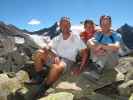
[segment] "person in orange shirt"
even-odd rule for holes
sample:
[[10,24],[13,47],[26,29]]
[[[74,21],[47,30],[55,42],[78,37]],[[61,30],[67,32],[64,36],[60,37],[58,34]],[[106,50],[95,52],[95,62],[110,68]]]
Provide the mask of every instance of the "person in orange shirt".
[[91,20],[85,20],[84,25],[84,27],[85,31],[80,33],[80,36],[82,40],[83,40],[86,45],[87,43],[87,42],[92,36],[93,38],[94,33],[96,32],[95,29],[95,25],[93,21]]

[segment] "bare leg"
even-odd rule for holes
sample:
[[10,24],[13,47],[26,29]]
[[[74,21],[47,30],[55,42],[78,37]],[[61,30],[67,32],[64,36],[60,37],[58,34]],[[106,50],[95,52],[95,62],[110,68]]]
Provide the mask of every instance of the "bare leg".
[[51,85],[52,84],[59,79],[60,76],[64,69],[65,64],[63,64],[65,63],[61,61],[59,64],[53,64],[51,67],[51,69],[49,73],[47,78],[46,83],[47,84]]
[[46,61],[47,61],[48,55],[47,51],[42,49],[41,49],[37,51],[36,52],[33,56],[32,58],[34,62],[35,75],[32,77],[32,79],[25,83],[30,84],[37,84],[41,83],[44,79],[45,76],[47,76],[43,74],[46,74],[43,72],[45,72],[43,67]]
[[54,56],[49,57],[49,52],[46,50],[41,49],[37,51],[33,58],[35,70],[38,74],[39,73],[36,77],[35,76],[35,82],[34,81],[34,80],[32,80],[32,84],[34,82],[35,84],[36,83],[36,79],[39,84],[41,79],[42,84],[41,84],[39,89],[36,95],[37,96],[42,96],[45,92],[54,82],[58,80],[60,76],[64,69],[65,65],[65,63],[61,61],[58,62],[60,63],[55,63],[54,61],[54,64],[52,64],[51,68],[48,74],[48,76],[45,81],[44,78],[39,75],[41,75],[40,72],[43,70],[43,66],[47,61],[49,58],[51,61],[51,63],[54,58],[55,60]]
[[62,62],[58,63],[60,64],[54,64],[50,67],[52,67],[50,71],[46,80],[44,80],[43,84],[41,84],[39,89],[37,93],[37,97],[39,97],[44,96],[47,89],[49,89],[49,88],[54,82],[58,80],[60,76],[63,71],[64,67],[65,64]]

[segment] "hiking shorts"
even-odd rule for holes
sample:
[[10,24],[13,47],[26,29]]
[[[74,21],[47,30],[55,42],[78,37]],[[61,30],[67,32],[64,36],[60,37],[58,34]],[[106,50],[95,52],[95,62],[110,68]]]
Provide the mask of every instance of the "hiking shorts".
[[[60,60],[64,63],[64,73],[70,71],[70,70],[73,66],[73,65],[76,63],[66,58],[60,57],[59,56]],[[52,58],[48,58],[48,60],[46,64],[46,65],[50,67],[53,63],[51,59]]]

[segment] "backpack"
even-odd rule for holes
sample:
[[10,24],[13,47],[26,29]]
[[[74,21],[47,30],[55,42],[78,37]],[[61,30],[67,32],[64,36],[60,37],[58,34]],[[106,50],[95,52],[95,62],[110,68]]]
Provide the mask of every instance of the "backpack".
[[[104,36],[102,33],[98,41],[100,44]],[[112,35],[108,37],[111,39],[112,43],[115,43],[114,37]]]

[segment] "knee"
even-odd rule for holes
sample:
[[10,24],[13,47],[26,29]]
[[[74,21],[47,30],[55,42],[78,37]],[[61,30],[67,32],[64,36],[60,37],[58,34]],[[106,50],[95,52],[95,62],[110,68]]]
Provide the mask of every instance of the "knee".
[[65,63],[63,62],[58,63],[60,64],[54,64],[53,63],[52,68],[58,71],[63,71],[65,67]]
[[64,70],[66,66],[66,64],[65,63],[61,61],[59,65],[60,67],[60,69]]
[[45,57],[46,59],[48,54],[44,51],[42,50],[39,50],[35,52],[32,56],[32,60],[34,61],[43,60]]

